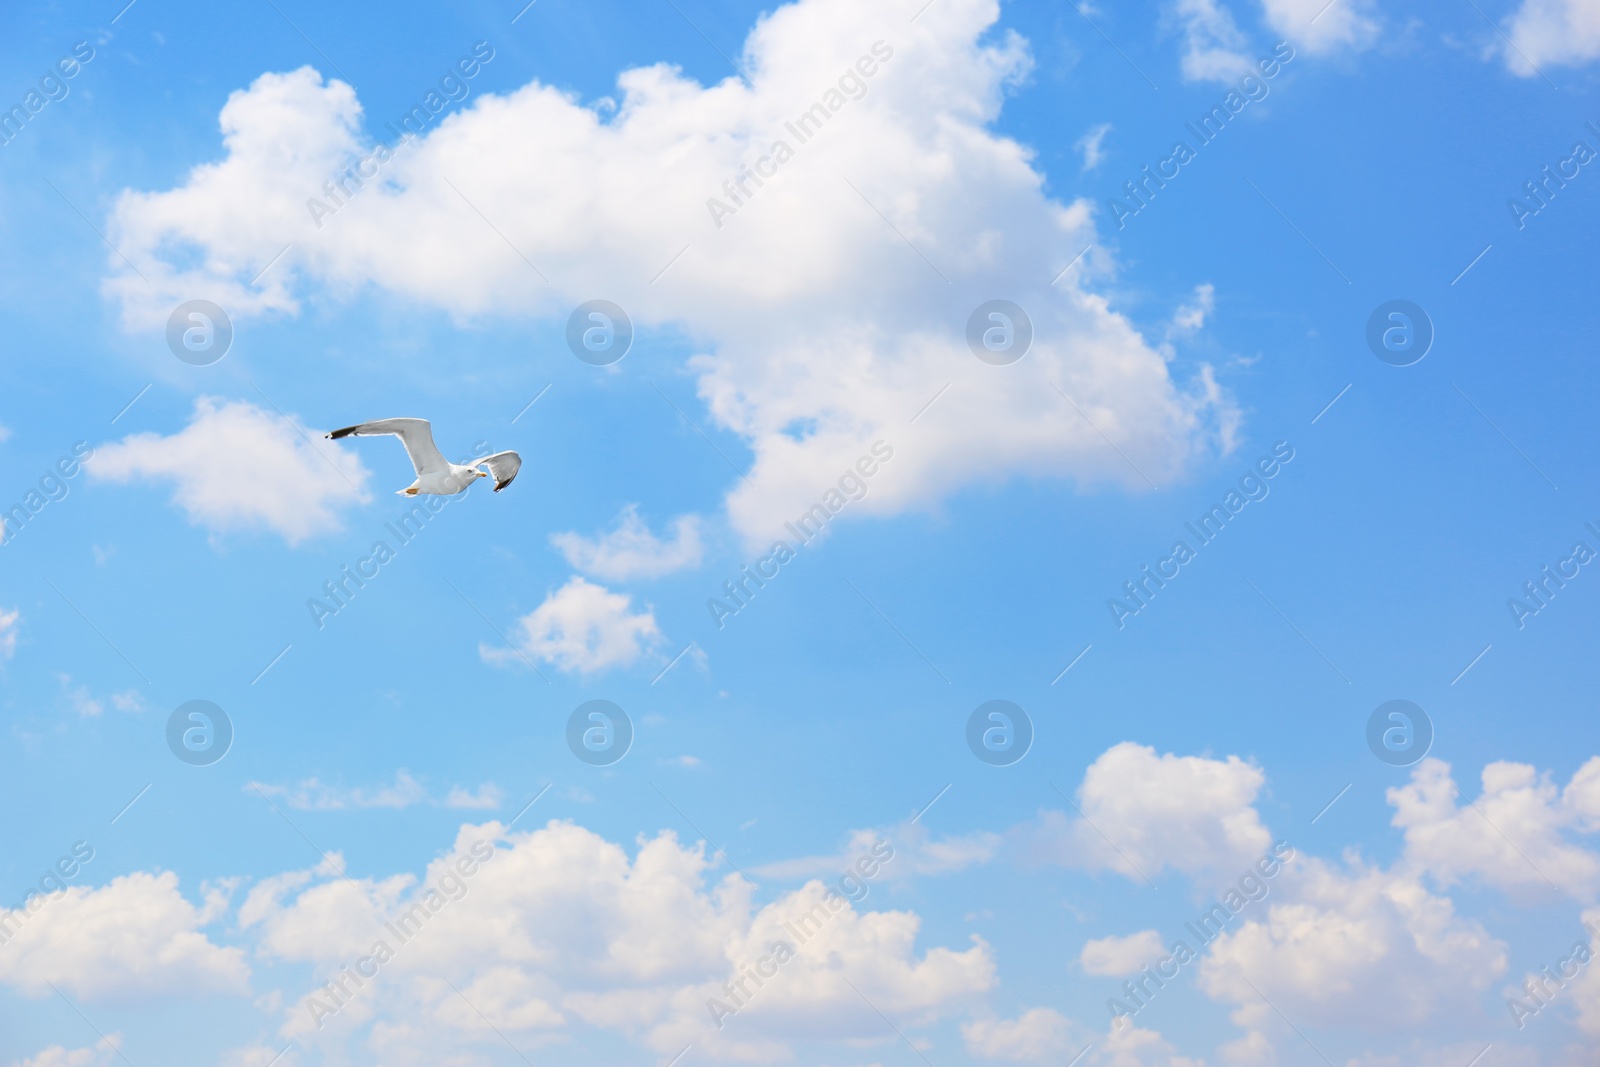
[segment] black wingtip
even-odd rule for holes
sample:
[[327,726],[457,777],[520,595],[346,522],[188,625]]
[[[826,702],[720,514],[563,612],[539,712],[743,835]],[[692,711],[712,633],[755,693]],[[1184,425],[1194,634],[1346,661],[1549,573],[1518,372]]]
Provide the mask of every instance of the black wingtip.
[[325,436],[329,439],[339,439],[351,435],[357,428],[357,426],[351,426],[332,431]]

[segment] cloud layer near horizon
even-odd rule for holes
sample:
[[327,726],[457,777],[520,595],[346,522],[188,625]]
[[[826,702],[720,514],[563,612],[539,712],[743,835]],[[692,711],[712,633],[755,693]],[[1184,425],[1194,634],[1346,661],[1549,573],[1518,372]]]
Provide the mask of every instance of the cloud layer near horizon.
[[[0,982],[34,997],[48,992],[48,981],[94,1002],[183,989],[251,996],[249,960],[302,966],[306,988],[278,988],[257,1002],[283,1036],[332,1054],[343,1043],[411,1063],[464,1043],[497,1040],[487,1023],[540,1046],[584,1027],[612,1031],[667,1058],[690,1043],[713,1060],[765,1063],[791,1056],[798,1041],[836,1041],[863,1048],[893,1039],[872,1006],[919,1029],[953,1018],[969,1051],[984,1058],[1047,1062],[1093,1041],[1092,1067],[1178,1067],[1191,1063],[1140,1014],[1131,1027],[1082,1004],[1071,1014],[1025,1005],[1014,1019],[995,1015],[989,996],[1001,987],[1002,959],[980,936],[923,938],[921,917],[886,896],[903,879],[938,878],[1001,858],[1000,838],[933,840],[915,824],[854,831],[839,857],[770,863],[757,874],[781,884],[763,889],[668,831],[638,838],[631,850],[572,822],[516,832],[496,821],[460,826],[452,845],[414,874],[347,877],[342,858],[260,879],[236,902],[236,880],[202,888],[203,904],[189,903],[171,872],[121,874],[99,888],[71,887],[25,913],[0,911],[14,935],[0,958]],[[1274,846],[1282,869],[1255,882],[1209,945],[1187,927],[1113,934],[1084,941],[1078,964],[1126,1007],[1138,1006],[1116,981],[1156,963],[1180,937],[1199,953],[1187,980],[1228,1012],[1240,1036],[1220,1049],[1226,1062],[1266,1062],[1299,1040],[1255,991],[1265,987],[1290,1016],[1321,1028],[1398,1036],[1479,1011],[1499,983],[1516,992],[1506,944],[1480,919],[1463,916],[1448,891],[1462,881],[1520,899],[1532,878],[1504,873],[1512,865],[1578,875],[1571,892],[1585,898],[1594,859],[1596,757],[1577,770],[1564,790],[1530,766],[1500,762],[1485,766],[1477,804],[1500,829],[1537,849],[1514,863],[1486,843],[1484,828],[1461,816],[1449,765],[1428,758],[1387,795],[1406,848],[1387,869],[1348,850],[1338,861]],[[1273,839],[1256,806],[1266,775],[1238,757],[1179,756],[1123,742],[1086,767],[1075,794],[1094,827],[1050,811],[1005,836],[1028,850],[1053,837],[1056,850],[1010,860],[1113,872],[1141,892],[1141,873],[1103,853],[1110,838],[1157,877],[1184,879],[1199,915],[1229,881]],[[394,950],[377,981],[347,988],[340,1004],[317,986],[373,953],[379,940]],[[830,891],[845,864],[869,853],[885,858],[853,903]],[[1578,1028],[1600,1033],[1600,981],[1587,973],[1571,993]],[[796,952],[736,1003],[727,988],[782,941]],[[1152,799],[1132,806],[1106,803],[1106,782],[1136,775]],[[392,925],[403,914],[415,920],[398,940]],[[719,1021],[712,1001],[740,1009]]]

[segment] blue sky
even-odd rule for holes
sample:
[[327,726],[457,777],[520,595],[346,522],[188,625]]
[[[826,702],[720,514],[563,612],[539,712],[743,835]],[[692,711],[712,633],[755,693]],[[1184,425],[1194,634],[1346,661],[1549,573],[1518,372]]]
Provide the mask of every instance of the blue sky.
[[[0,306],[9,358],[0,363],[0,699],[9,726],[0,756],[0,1064],[785,1064],[843,1067],[1076,1062],[1097,1067],[1577,1065],[1600,1031],[1600,978],[1586,958],[1600,919],[1600,742],[1593,724],[1600,512],[1593,370],[1600,7],[1586,0],[1407,7],[1384,0],[1206,0],[1127,6],[804,0],[778,9],[737,3],[467,5],[330,11],[281,1],[230,8],[146,1],[9,10],[0,39],[0,106],[21,108],[0,146]],[[396,440],[322,437],[330,429],[390,416],[424,416],[452,460],[514,448],[524,467],[504,493],[477,485],[397,536],[412,472]],[[1023,708],[1035,737],[1021,760],[994,767],[967,748],[968,716],[996,698]],[[635,333],[623,359],[596,367],[568,348],[568,317],[593,299],[621,305]],[[234,335],[221,359],[195,366],[168,348],[168,318],[193,299],[221,306]],[[591,699],[620,705],[634,733],[625,756],[596,765],[568,748],[568,718]],[[234,736],[222,759],[196,767],[169,748],[169,718],[193,699],[223,708]],[[1022,307],[1034,337],[1020,359],[981,361],[967,343],[968,317],[994,299]],[[1369,318],[1394,299],[1420,307],[1434,341],[1410,366],[1368,347]],[[1424,709],[1432,747],[1384,762],[1367,744],[1368,717],[1391,699]],[[1124,186],[1191,149],[1135,214]],[[1124,591],[1148,567],[1169,575],[1141,605]],[[803,544],[787,526],[820,505],[826,530]],[[1218,905],[1227,922],[1205,945],[1186,926]],[[768,576],[741,605],[724,592],[748,567]],[[323,187],[357,164],[372,171],[354,196]],[[368,575],[341,603],[324,590],[348,569]],[[1189,128],[1217,107],[1228,121],[1208,144]],[[1218,506],[1227,523],[1205,544],[1189,528]],[[404,942],[386,926],[409,912],[424,926]],[[420,107],[413,139],[384,127]]]

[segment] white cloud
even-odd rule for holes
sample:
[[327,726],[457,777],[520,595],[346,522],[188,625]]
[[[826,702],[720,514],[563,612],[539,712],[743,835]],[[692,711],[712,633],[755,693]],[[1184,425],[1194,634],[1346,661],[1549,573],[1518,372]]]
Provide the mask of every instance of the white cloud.
[[458,809],[492,810],[498,808],[503,800],[503,791],[492,783],[485,783],[474,793],[460,786],[451,788],[444,801],[444,807]]
[[5,610],[0,608],[0,660],[8,660],[14,657],[17,642],[18,626],[21,617],[19,609]]
[[110,698],[112,705],[116,710],[127,713],[135,713],[142,712],[146,707],[141,696],[135,691],[130,690],[111,694]]
[[1179,306],[1174,315],[1172,325],[1172,332],[1176,334],[1192,333],[1201,329],[1214,309],[1215,303],[1215,288],[1210,282],[1195,286],[1193,301]]
[[[409,875],[350,881],[324,872],[292,872],[258,884],[240,911],[240,926],[256,934],[263,955],[314,965],[319,982],[368,952],[386,930],[382,921],[424,899],[423,886],[438,887],[463,857],[495,849],[407,942],[398,946],[382,981],[365,986],[326,1031],[317,1030],[303,999],[286,1004],[282,1034],[316,1046],[353,1038],[375,1047],[410,1036],[413,1059],[475,1040],[500,1040],[442,979],[446,973],[496,1028],[513,1035],[549,1036],[588,1026],[619,1032],[670,1058],[690,1042],[711,1059],[769,1060],[795,1039],[882,1039],[883,1024],[850,984],[892,1017],[930,1021],[994,986],[994,964],[988,947],[978,940],[964,950],[914,947],[921,921],[908,911],[863,911],[824,903],[821,883],[813,882],[758,908],[751,885],[734,872],[713,883],[704,844],[685,848],[670,833],[639,841],[633,854],[574,824],[553,821],[541,829],[511,834],[499,823],[462,827],[452,848],[429,865],[420,880]],[[746,981],[747,1001],[720,1031],[714,1024],[706,999],[731,997],[722,986],[767,954],[778,939],[795,944],[798,952],[759,988]]]
[[[105,710],[105,703],[94,696],[87,686],[73,683],[71,675],[63,673],[57,675],[63,694],[74,711],[83,717],[98,717]],[[108,699],[115,710],[127,713],[138,713],[146,709],[143,699],[136,691],[128,690],[111,694]]]
[[[1389,870],[1364,862],[1352,849],[1339,864],[1301,854],[1285,862],[1274,876],[1256,880],[1267,892],[1242,908],[1211,942],[1197,944],[1188,925],[1176,935],[1198,951],[1197,986],[1213,1000],[1231,1005],[1231,1018],[1243,1033],[1218,1049],[1225,1061],[1243,1067],[1278,1063],[1282,1046],[1299,1040],[1273,1008],[1304,1025],[1334,1031],[1392,1035],[1481,1015],[1485,997],[1507,972],[1507,947],[1476,919],[1462,915],[1441,888],[1469,877],[1521,894],[1546,887],[1534,865],[1577,896],[1588,888],[1594,856],[1564,840],[1564,832],[1592,830],[1600,813],[1600,756],[1581,765],[1564,790],[1529,766],[1495,762],[1483,769],[1484,793],[1473,805],[1458,800],[1446,763],[1427,759],[1413,770],[1411,783],[1387,794],[1407,839],[1404,853]],[[1270,838],[1254,806],[1264,782],[1259,769],[1239,761],[1156,755],[1152,750],[1125,742],[1107,751],[1086,770],[1078,795],[1085,819],[1050,818],[1026,831],[1032,853],[1084,867],[1106,866],[1135,877],[1107,839],[1151,875],[1164,864],[1193,875],[1199,889],[1215,874],[1232,879]],[[1087,942],[1079,957],[1085,973],[1114,977],[1138,971],[1166,952],[1156,929]],[[1114,1029],[1092,1058],[1096,1066],[1190,1063],[1156,1034],[1128,1026]],[[1570,986],[1580,1023],[1600,1033],[1600,978],[1584,976]],[[1360,1059],[1368,1067],[1390,1064],[1387,1058]]]
[[1192,875],[1207,872],[1227,882],[1267,851],[1272,839],[1253,805],[1264,780],[1262,770],[1231,755],[1222,761],[1193,756],[1157,755],[1155,749],[1124,741],[1106,751],[1087,768],[1077,794],[1082,817],[1070,819],[1058,812],[1047,812],[1033,831],[1032,849],[1040,858],[1091,869],[1113,869],[1131,879],[1152,878],[1167,867]]
[[1272,880],[1265,913],[1217,936],[1200,964],[1199,987],[1211,997],[1236,1004],[1233,1021],[1252,1030],[1278,1029],[1279,1017],[1251,986],[1267,993],[1278,1010],[1300,1024],[1333,1029],[1400,1030],[1426,1022],[1475,1015],[1481,994],[1507,969],[1506,946],[1489,935],[1479,923],[1459,917],[1450,899],[1429,893],[1414,876],[1354,864],[1348,874],[1319,859],[1301,855]]
[[333,786],[314,777],[305,779],[292,786],[281,786],[252,781],[244,787],[247,791],[258,791],[270,797],[281,797],[289,807],[301,810],[333,811],[359,809],[402,809],[423,803],[432,803],[455,809],[495,809],[503,798],[502,791],[492,783],[484,783],[475,793],[459,785],[451,788],[441,802],[433,800],[424,786],[404,768],[396,772],[394,783],[371,788]]
[[629,504],[621,511],[616,528],[591,540],[573,532],[555,533],[550,539],[574,569],[603,579],[623,581],[638,577],[654,578],[677,570],[699,566],[702,556],[699,517],[691,515],[681,516],[673,524],[673,536],[669,541],[657,537],[637,515],[637,505]]
[[58,678],[64,694],[73,710],[83,717],[97,717],[103,713],[104,705],[93,697],[87,686],[73,684],[71,675],[59,674]]
[[862,857],[871,854],[875,843],[885,841],[894,852],[873,877],[874,881],[902,879],[915,875],[933,875],[953,873],[989,862],[998,852],[1003,840],[1001,835],[986,831],[935,838],[923,823],[906,821],[883,830],[863,829],[853,831],[840,851],[832,855],[805,856],[771,862],[752,869],[759,876],[779,879],[818,878],[835,880]]
[[1181,70],[1185,81],[1210,81],[1232,84],[1246,74],[1254,73],[1252,57],[1245,51],[1248,40],[1237,26],[1230,11],[1215,0],[1177,0],[1172,11],[1184,27],[1185,47],[1181,62]]
[[116,1060],[123,1038],[122,1033],[111,1033],[92,1046],[73,1049],[68,1049],[60,1045],[52,1045],[42,1050],[34,1056],[22,1061],[12,1061],[11,1067],[110,1067]]
[[[1513,72],[1526,77],[1536,76],[1538,67],[1580,64],[1600,57],[1600,0],[1525,0],[1511,17],[1508,29],[1509,44],[1502,50],[1508,66]],[[1498,48],[1500,38],[1496,34],[1495,41]]]
[[175,501],[192,522],[216,533],[241,529],[268,528],[292,545],[343,527],[336,509],[370,499],[365,488],[369,473],[356,456],[327,441],[295,420],[244,402],[201,397],[189,425],[170,437],[143,432],[97,448],[95,462],[85,468],[91,478],[121,483],[143,480],[172,482]]
[[[1577,1010],[1577,1024],[1582,1031],[1590,1035],[1600,1035],[1600,967],[1592,960],[1572,984],[1572,998]],[[1589,908],[1581,913],[1580,919],[1590,930],[1600,928],[1600,908]],[[1575,940],[1589,944],[1592,956],[1600,947],[1600,939],[1586,934],[1575,936]]]
[[1153,1030],[1128,1025],[1111,1029],[1094,1051],[1091,1058],[1096,1067],[1205,1067],[1205,1060],[1178,1055],[1173,1045]]
[[280,1049],[269,1046],[243,1046],[224,1050],[217,1063],[217,1067],[275,1067],[286,1058]]
[[1090,128],[1073,146],[1083,155],[1082,172],[1095,170],[1103,160],[1106,154],[1103,148],[1104,139],[1113,128],[1111,123],[1103,123]]
[[517,621],[517,649],[480,647],[480,655],[488,662],[507,664],[517,662],[522,654],[554,664],[562,670],[588,674],[607,669],[631,665],[663,639],[650,608],[634,613],[631,598],[575,576],[531,612]]
[[1600,830],[1600,755],[1589,759],[1575,772],[1562,794],[1562,803],[1573,813],[1582,829],[1589,831]]
[[1166,955],[1166,948],[1163,944],[1159,932],[1153,929],[1147,929],[1127,936],[1112,936],[1087,941],[1080,953],[1080,963],[1086,974],[1120,977],[1134,974]]
[[1023,1061],[1042,1061],[1056,1057],[1069,1050],[1069,1034],[1072,1027],[1067,1018],[1050,1008],[1035,1008],[1025,1011],[1015,1020],[981,1019],[960,1025],[963,1039],[969,1053],[983,1058]]
[[1375,43],[1380,26],[1373,0],[1336,0],[1332,4],[1325,0],[1261,0],[1265,19],[1272,28],[1309,53],[1317,55],[1330,53],[1342,49],[1363,49]]
[[371,789],[357,787],[345,788],[328,785],[314,777],[303,780],[293,786],[279,786],[250,781],[244,788],[248,791],[258,791],[268,796],[281,796],[289,807],[304,810],[335,810],[379,808],[402,809],[427,800],[426,790],[408,771],[401,769],[396,772],[395,783]]
[[[158,329],[176,298],[205,291],[240,318],[269,311],[296,313],[301,293],[354,294],[369,285],[464,318],[535,315],[560,319],[598,290],[612,294],[644,331],[666,326],[696,339],[701,351],[689,364],[715,423],[741,437],[755,458],[746,480],[732,481],[727,506],[736,531],[762,545],[880,437],[897,447],[895,463],[853,510],[881,515],[931,505],[960,488],[1021,475],[1143,487],[1144,474],[1163,485],[1221,447],[1215,419],[1234,405],[1200,381],[1177,382],[1158,352],[1075,273],[1050,283],[1094,236],[1091,204],[1051,201],[1028,148],[992,131],[1007,90],[1030,66],[1025,43],[1013,33],[989,34],[1000,10],[995,0],[942,0],[911,25],[897,11],[852,0],[799,0],[761,18],[742,53],[752,79],[701,87],[665,64],[622,72],[619,107],[607,117],[549,86],[533,83],[506,95],[482,94],[384,167],[384,178],[316,228],[305,201],[365,152],[355,91],[308,69],[264,76],[231,96],[223,110],[224,158],[196,167],[177,189],[122,193],[110,220],[112,238],[151,283],[114,261],[106,285],[132,330]],[[1027,308],[1036,329],[1032,350],[1015,366],[995,367],[974,359],[963,338],[967,313],[998,292]],[[795,152],[718,227],[706,205],[745,164],[766,167],[779,137]],[[802,144],[784,126],[821,100],[826,123]],[[248,282],[291,239],[296,250],[256,288]],[[906,422],[948,382],[951,393],[913,427]],[[847,73],[863,56],[877,67],[870,79]],[[505,245],[507,240],[531,257],[549,285]],[[1050,385],[1054,382],[1093,422],[1077,417]]]
[[218,918],[227,905],[220,891],[210,891],[202,908],[194,906],[179,893],[177,874],[137,872],[116,878],[102,888],[71,887],[49,898],[35,898],[35,911],[0,909],[0,925],[16,931],[0,953],[0,981],[30,996],[49,996],[51,983],[80,997],[246,992],[249,972],[241,949],[211,944],[202,928]]
[[1396,810],[1391,822],[1405,831],[1406,861],[1429,873],[1445,887],[1469,876],[1518,895],[1555,889],[1589,902],[1600,889],[1600,855],[1564,840],[1564,829],[1592,829],[1600,759],[1591,759],[1574,776],[1563,797],[1549,776],[1528,765],[1501,761],[1487,764],[1481,773],[1482,790],[1477,800],[1457,806],[1459,794],[1447,763],[1429,757],[1413,770],[1410,785],[1387,790],[1387,798]]

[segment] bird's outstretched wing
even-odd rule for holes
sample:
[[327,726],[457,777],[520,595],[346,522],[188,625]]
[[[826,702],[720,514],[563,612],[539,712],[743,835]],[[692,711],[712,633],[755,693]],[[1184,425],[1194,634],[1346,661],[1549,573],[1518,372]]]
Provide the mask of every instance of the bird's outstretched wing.
[[393,435],[399,437],[407,452],[419,477],[447,470],[450,465],[434,443],[429,421],[417,418],[391,418],[364,423],[336,430],[326,436],[331,439],[339,439],[348,436],[366,436]]
[[495,482],[494,491],[498,492],[508,486],[516,476],[522,463],[519,454],[514,451],[506,451],[488,456],[479,462],[478,466],[487,466]]

